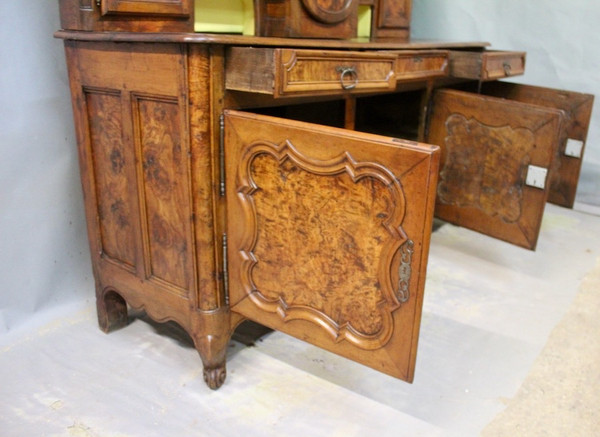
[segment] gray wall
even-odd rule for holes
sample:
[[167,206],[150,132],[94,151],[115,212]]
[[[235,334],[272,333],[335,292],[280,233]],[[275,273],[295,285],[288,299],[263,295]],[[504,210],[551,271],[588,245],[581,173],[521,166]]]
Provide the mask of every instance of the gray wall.
[[[59,26],[57,1],[45,0],[0,1],[1,28],[0,107],[0,145],[2,153],[0,166],[0,332],[17,331],[35,314],[39,324],[59,305],[84,300],[93,301],[93,285],[90,267],[69,95],[62,43],[51,36]],[[528,83],[600,94],[600,32],[597,28],[600,16],[600,4],[587,0],[564,2],[536,0],[415,0],[413,14],[413,37],[492,41],[495,48],[528,50],[527,74],[519,80]],[[596,110],[589,138],[583,178],[578,200],[600,201],[599,171],[600,165],[600,110]]]
[[413,0],[412,37],[422,39],[468,40],[486,41],[492,43],[492,48],[501,49],[527,51],[526,74],[512,81],[535,85],[589,93],[597,96],[588,138],[576,202],[600,205],[600,6],[600,2],[587,0],[554,1],[541,0]]

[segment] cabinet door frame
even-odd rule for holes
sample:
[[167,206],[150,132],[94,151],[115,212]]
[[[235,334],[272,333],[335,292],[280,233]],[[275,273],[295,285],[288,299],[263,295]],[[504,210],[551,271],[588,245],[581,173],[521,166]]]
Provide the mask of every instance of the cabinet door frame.
[[227,253],[229,300],[232,312],[404,380],[412,381],[414,370],[433,211],[439,149],[433,146],[357,132],[236,111],[226,111],[224,116],[226,177]]

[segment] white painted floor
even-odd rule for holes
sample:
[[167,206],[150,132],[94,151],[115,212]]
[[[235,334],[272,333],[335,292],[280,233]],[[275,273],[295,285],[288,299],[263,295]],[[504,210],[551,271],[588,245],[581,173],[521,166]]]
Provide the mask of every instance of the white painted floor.
[[443,224],[433,235],[415,382],[409,385],[276,332],[267,335],[252,348],[233,342],[230,349],[227,382],[215,393],[203,384],[200,357],[176,328],[137,319],[126,328],[106,336],[97,328],[92,288],[88,300],[71,303],[50,316],[45,315],[46,325],[0,337],[0,436],[9,436],[329,436],[475,436],[502,410],[518,390],[552,331],[566,312],[586,274],[592,270],[600,256],[600,219],[595,208],[580,213],[548,204],[536,253],[527,251],[465,229]]

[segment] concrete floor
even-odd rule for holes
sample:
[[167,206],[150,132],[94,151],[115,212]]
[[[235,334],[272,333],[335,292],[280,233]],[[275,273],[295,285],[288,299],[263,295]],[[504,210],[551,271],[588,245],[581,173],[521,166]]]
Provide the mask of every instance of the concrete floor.
[[154,324],[142,317],[134,320],[129,327],[106,336],[97,329],[91,288],[88,299],[61,308],[40,326],[0,337],[0,435],[5,436],[308,436],[412,436],[593,435],[597,432],[600,385],[599,321],[600,299],[600,218],[594,208],[579,212],[548,205],[536,253],[529,251],[445,223],[433,233],[415,381],[409,385],[276,332],[266,335],[252,347],[232,341],[228,361],[228,379],[220,391],[210,391],[202,380],[200,359],[178,327]]

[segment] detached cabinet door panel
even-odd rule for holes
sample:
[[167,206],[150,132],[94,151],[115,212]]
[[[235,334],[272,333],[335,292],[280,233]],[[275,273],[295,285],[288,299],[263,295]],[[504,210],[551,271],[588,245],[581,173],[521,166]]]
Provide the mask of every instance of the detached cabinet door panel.
[[190,0],[102,0],[101,7],[102,15],[115,14],[157,15],[158,16],[181,16],[186,17],[190,15]]
[[559,141],[561,125],[564,115],[561,111],[480,95],[450,90],[440,90],[435,93],[429,125],[428,142],[439,145],[442,149],[439,184],[437,189],[436,214],[439,218],[530,249],[535,249],[543,213],[549,190],[547,175],[552,167]]
[[228,110],[225,115],[225,141],[229,284],[231,309],[245,317],[405,380],[413,377],[433,208],[439,151],[437,147],[333,128]]

